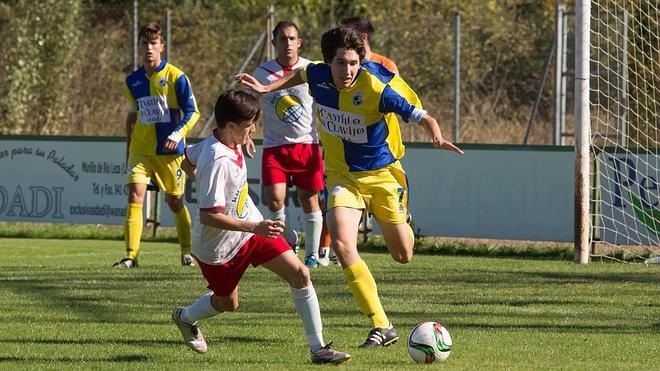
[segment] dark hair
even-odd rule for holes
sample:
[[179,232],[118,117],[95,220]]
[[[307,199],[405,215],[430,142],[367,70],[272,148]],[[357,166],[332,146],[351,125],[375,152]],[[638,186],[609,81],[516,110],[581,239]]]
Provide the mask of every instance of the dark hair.
[[138,35],[138,39],[144,39],[150,41],[156,38],[160,38],[161,43],[165,41],[163,37],[161,28],[159,24],[155,21],[151,21],[143,25],[140,29]]
[[277,23],[272,32],[273,39],[277,39],[279,32],[283,29],[288,27],[292,27],[295,28],[299,38],[300,36],[300,31],[297,25],[293,22],[286,20],[284,20]]
[[352,28],[359,33],[367,35],[367,39],[371,42],[371,37],[375,30],[373,26],[369,20],[364,16],[355,16],[353,17],[345,18],[341,20],[341,24],[346,27]]
[[237,124],[247,121],[258,121],[261,115],[261,108],[258,99],[254,96],[244,91],[230,89],[219,96],[216,102],[214,110],[216,124],[218,128],[224,128],[229,121]]
[[338,49],[343,48],[356,51],[361,61],[364,59],[366,52],[363,41],[356,31],[351,28],[343,27],[338,27],[330,30],[323,34],[321,40],[321,49],[324,60],[327,63],[331,63],[335,56]]

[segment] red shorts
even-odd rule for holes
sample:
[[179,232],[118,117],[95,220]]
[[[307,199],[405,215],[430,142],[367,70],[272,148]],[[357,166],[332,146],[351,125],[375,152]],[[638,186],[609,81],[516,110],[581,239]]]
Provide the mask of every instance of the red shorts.
[[318,144],[289,144],[274,147],[264,148],[262,159],[262,186],[268,186],[279,183],[287,183],[287,186],[294,185],[301,189],[307,190],[320,191],[324,188],[323,167],[322,153]]
[[215,295],[223,297],[229,296],[237,286],[242,276],[247,269],[250,263],[255,267],[271,260],[292,248],[290,246],[281,235],[276,238],[270,238],[258,235],[253,235],[242,247],[233,259],[223,264],[217,265],[210,265],[196,259],[203,275],[208,283],[208,287]]

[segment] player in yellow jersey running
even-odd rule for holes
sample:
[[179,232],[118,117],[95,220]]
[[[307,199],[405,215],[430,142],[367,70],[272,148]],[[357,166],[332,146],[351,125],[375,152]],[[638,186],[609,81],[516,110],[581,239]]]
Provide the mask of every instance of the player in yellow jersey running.
[[[395,62],[373,51],[370,46],[372,40],[372,36],[375,30],[370,21],[364,16],[356,16],[352,17],[341,19],[341,24],[356,31],[361,38],[364,44],[365,52],[364,60],[375,62],[382,65],[394,74],[398,74],[399,72]],[[327,227],[327,225],[324,214],[323,223],[323,227],[320,238],[319,259],[319,264],[327,265],[331,261],[336,264],[338,264],[337,258],[333,251],[329,248],[331,241]],[[326,206],[325,202],[327,199],[327,190],[325,188],[323,202],[320,204],[325,213]],[[366,229],[370,223],[370,219],[366,213],[362,222]],[[419,105],[421,108],[421,103],[417,102],[410,102],[414,105]]]
[[442,136],[437,121],[424,110],[410,103],[420,101],[402,78],[376,63],[364,61],[365,50],[363,41],[354,30],[347,28],[335,28],[325,33],[321,40],[321,49],[325,63],[312,63],[297,72],[264,87],[249,74],[238,74],[235,79],[259,93],[265,93],[308,82],[312,95],[317,103],[327,172],[328,204],[328,225],[332,241],[332,248],[336,253],[351,291],[357,304],[370,320],[372,328],[361,347],[368,348],[387,346],[397,341],[400,337],[386,315],[379,298],[375,281],[366,264],[360,257],[357,250],[357,232],[363,208],[371,212],[383,233],[388,250],[395,261],[407,264],[413,256],[414,233],[406,222],[408,189],[405,173],[399,161],[404,152],[398,121],[390,112],[398,114],[406,121],[422,126],[431,137],[433,147],[463,154],[462,150]]
[[180,167],[183,156],[186,135],[199,118],[199,111],[190,83],[182,71],[162,59],[164,46],[161,28],[155,21],[143,25],[139,32],[139,50],[144,65],[127,77],[124,91],[128,104],[128,113],[126,121],[127,137],[128,189],[129,193],[125,227],[126,256],[114,265],[121,268],[133,268],[138,266],[138,254],[143,226],[143,215],[142,210],[147,186],[152,180],[166,195],[166,201],[173,214],[181,250],[181,264],[185,266],[194,266],[194,260],[191,255],[191,218],[182,198],[184,192],[185,176]]

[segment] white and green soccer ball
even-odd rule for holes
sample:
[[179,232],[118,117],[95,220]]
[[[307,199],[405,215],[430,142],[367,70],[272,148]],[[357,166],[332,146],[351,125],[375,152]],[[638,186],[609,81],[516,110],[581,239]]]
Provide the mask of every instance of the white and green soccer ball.
[[452,341],[451,336],[447,330],[442,324],[435,322],[424,322],[413,328],[408,338],[407,344],[409,354],[414,361],[421,364],[429,364],[438,361],[444,361],[449,357],[452,347]]

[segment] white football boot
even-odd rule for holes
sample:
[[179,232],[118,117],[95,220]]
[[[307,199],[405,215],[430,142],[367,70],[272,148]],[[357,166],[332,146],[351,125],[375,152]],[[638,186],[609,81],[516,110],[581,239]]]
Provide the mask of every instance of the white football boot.
[[183,321],[180,317],[181,312],[184,308],[175,308],[172,313],[172,319],[179,329],[183,338],[185,344],[191,349],[196,352],[201,353],[206,353],[208,349],[207,345],[203,336],[200,330],[199,331],[198,323],[189,324]]

